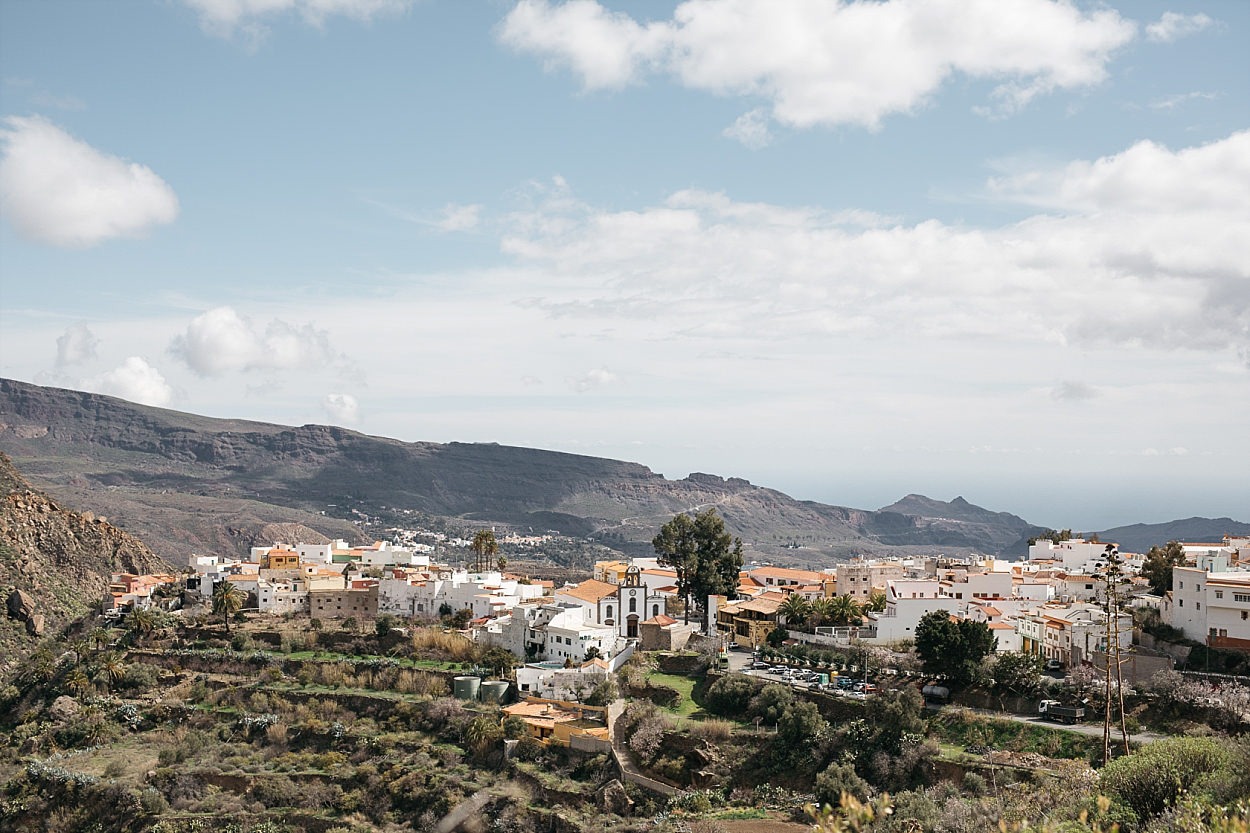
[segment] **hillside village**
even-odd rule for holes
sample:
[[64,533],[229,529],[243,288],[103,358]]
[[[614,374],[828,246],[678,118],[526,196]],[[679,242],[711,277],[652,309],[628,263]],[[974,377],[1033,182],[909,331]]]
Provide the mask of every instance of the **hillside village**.
[[[1107,634],[1113,631],[1122,651],[1133,647],[1133,609],[1149,609],[1184,638],[1215,648],[1250,650],[1250,537],[1227,537],[1221,542],[1181,542],[1184,563],[1175,566],[1172,590],[1156,596],[1141,573],[1144,555],[1118,552],[1113,544],[1075,538],[1031,544],[1027,560],[931,557],[893,560],[857,559],[819,571],[751,564],[742,570],[733,599],[715,595],[706,601],[706,622],[670,616],[670,605],[682,610],[676,571],[651,558],[597,562],[592,579],[559,587],[510,572],[502,564],[437,563],[432,545],[401,546],[382,541],[355,548],[340,540],[324,544],[281,544],[253,548],[249,560],[195,555],[185,576],[114,575],[103,609],[116,613],[158,603],[158,588],[173,585],[209,600],[222,581],[246,594],[245,609],[264,615],[306,615],[313,619],[374,621],[379,615],[418,622],[454,618],[468,640],[509,650],[520,661],[536,664],[609,662],[639,646],[644,650],[682,650],[693,637],[713,640],[716,646],[759,649],[780,626],[791,641],[820,646],[870,645],[887,647],[913,639],[921,618],[937,610],[954,618],[985,623],[994,634],[996,651],[1039,656],[1052,670],[1106,665]],[[1129,676],[1143,679],[1173,666],[1173,656],[1138,643]],[[1117,556],[1124,586],[1115,621],[1108,627],[1105,599],[1109,553]],[[470,542],[452,538],[450,548],[465,549]]]
[[[49,636],[4,690],[6,811],[21,827],[55,810],[50,830],[196,831],[199,818],[240,818],[239,831],[973,831],[1016,818],[1020,831],[1103,830],[1114,819],[1125,833],[1248,819],[1232,798],[1250,791],[1250,538],[1171,544],[1142,555],[1059,532],[1040,537],[1015,561],[992,557],[854,558],[817,571],[740,561],[733,590],[696,599],[693,578],[663,556],[600,559],[579,582],[530,574],[545,538],[480,530],[471,537],[408,529],[371,543],[288,541],[253,547],[246,557],[192,555],[184,566],[156,574],[113,573],[97,611]],[[1160,798],[1133,799],[1161,756],[1179,756],[1187,773]],[[1003,786],[1033,784],[1055,796],[1050,806]],[[34,617],[29,597],[9,596],[10,618]],[[1113,797],[1107,811],[1092,803],[1097,790]],[[132,809],[114,817],[102,811],[120,801]],[[1178,804],[1186,788],[1207,802]]]

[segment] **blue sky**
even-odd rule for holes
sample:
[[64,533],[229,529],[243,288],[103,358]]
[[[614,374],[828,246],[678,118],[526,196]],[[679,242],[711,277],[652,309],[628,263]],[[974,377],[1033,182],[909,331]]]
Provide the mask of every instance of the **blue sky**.
[[967,499],[1048,525],[1089,528],[1202,514],[1250,519],[1250,124],[1250,5],[1240,2],[1061,3],[1050,0],[568,2],[452,2],[448,0],[177,0],[113,3],[0,1],[0,374],[43,384],[95,390],[180,410],[285,423],[329,422],[404,440],[489,441],[635,460],[675,478],[697,470],[744,477],[806,499],[875,509],[909,492]]

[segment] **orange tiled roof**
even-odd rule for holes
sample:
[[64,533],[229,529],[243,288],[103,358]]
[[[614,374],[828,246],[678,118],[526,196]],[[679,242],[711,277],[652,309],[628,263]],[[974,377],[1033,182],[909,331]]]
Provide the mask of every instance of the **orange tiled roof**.
[[588,579],[577,585],[562,588],[558,593],[566,595],[585,601],[593,603],[610,596],[615,596],[620,588],[616,585],[592,579]]

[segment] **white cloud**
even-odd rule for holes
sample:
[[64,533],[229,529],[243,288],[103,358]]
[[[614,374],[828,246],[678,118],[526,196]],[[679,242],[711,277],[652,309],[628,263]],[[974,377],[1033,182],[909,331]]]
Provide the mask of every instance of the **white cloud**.
[[62,247],[85,248],[113,238],[141,236],[155,225],[170,223],[178,216],[179,203],[171,187],[148,167],[102,153],[40,117],[7,117],[0,132],[5,151],[0,166],[0,208],[19,233],[31,240]]
[[579,376],[570,378],[567,380],[571,388],[578,393],[583,393],[618,381],[618,377],[608,369],[600,367],[589,371]]
[[1164,13],[1158,21],[1150,24],[1146,27],[1146,36],[1150,41],[1162,43],[1170,43],[1182,37],[1193,35],[1213,25],[1215,21],[1207,15],[1202,13],[1192,14],[1182,14],[1170,11]]
[[1234,351],[1250,346],[1250,161],[1250,130],[1206,145],[1174,151],[1145,141],[1107,158],[1021,172],[989,183],[991,197],[1044,209],[1021,221],[994,228],[962,227],[931,220],[907,225],[868,215],[735,202],[723,194],[695,191],[676,192],[662,204],[636,211],[600,212],[562,191],[531,213],[512,218],[512,232],[501,241],[504,250],[545,275],[555,288],[523,303],[564,320],[630,322],[638,338],[828,338],[851,334],[871,338],[898,327],[917,337],[1002,339],[1006,341]]
[[773,137],[769,129],[767,115],[763,109],[757,108],[742,115],[723,131],[723,135],[728,138],[734,139],[750,149],[761,149],[771,143]]
[[329,17],[340,16],[366,23],[378,16],[400,14],[411,6],[414,0],[183,0],[184,4],[198,13],[202,28],[211,34],[228,37],[241,30],[250,39],[263,37],[265,30],[263,21],[291,13],[297,14],[310,25],[322,28]]
[[1185,93],[1171,95],[1151,101],[1149,107],[1156,110],[1171,110],[1183,104],[1193,101],[1208,101],[1217,99],[1219,95],[1215,93],[1199,91],[1192,91]]
[[57,338],[56,342],[57,346],[56,367],[60,369],[86,363],[96,358],[96,352],[99,341],[88,327],[81,322],[68,327],[62,335]]
[[333,423],[343,425],[356,425],[359,421],[359,405],[355,397],[349,394],[339,393],[331,393],[326,396],[322,403],[322,407],[327,416]]
[[472,230],[479,224],[482,206],[477,204],[463,205],[449,204],[444,207],[441,218],[435,225],[442,231],[452,232]]
[[567,66],[580,76],[586,89],[619,88],[633,82],[646,67],[668,49],[671,33],[668,26],[661,24],[640,25],[624,13],[613,13],[592,0],[574,0],[553,8],[544,0],[522,0],[510,12],[499,27],[499,39],[513,48],[542,55],[548,68]]
[[640,23],[625,14],[610,12],[593,0],[579,0],[554,6],[546,0],[521,0],[499,26],[499,40],[515,49],[541,56],[548,68],[569,67],[588,90],[621,87],[639,80],[647,68],[670,73],[687,87],[723,95],[739,95],[768,99],[774,120],[793,127],[852,124],[875,128],[887,115],[914,111],[955,74],[999,82],[994,98],[1004,109],[1018,108],[1039,94],[1101,83],[1113,53],[1135,37],[1136,25],[1105,9],[1083,12],[1070,3],[1051,0],[934,0],[924,3],[889,0],[875,3],[807,0],[687,0],[677,5],[671,21]]
[[160,372],[140,356],[131,356],[115,369],[89,380],[84,381],[83,386],[87,389],[146,405],[161,407],[169,405],[173,397],[173,390]]
[[296,326],[274,318],[262,329],[230,307],[220,307],[198,315],[170,345],[171,352],[181,359],[197,374],[211,377],[233,372],[309,369],[344,364],[345,358],[333,349],[328,334],[310,324]]

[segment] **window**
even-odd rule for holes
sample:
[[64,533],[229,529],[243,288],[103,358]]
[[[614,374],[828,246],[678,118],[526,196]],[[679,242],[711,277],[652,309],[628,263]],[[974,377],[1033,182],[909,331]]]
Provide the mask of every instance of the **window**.
[[1184,583],[1185,582],[1181,581],[1179,583],[1179,589],[1183,590],[1184,588]]
[[1241,619],[1246,621],[1249,617],[1250,619],[1250,614],[1246,611],[1242,611],[1241,614]]
[[1201,602],[1196,602],[1195,607],[1198,610],[1202,609],[1201,608]]
[[631,613],[636,612],[637,606],[637,601],[635,598],[631,597],[629,601],[629,610]]
[[1223,599],[1223,591],[1221,590],[1215,590],[1214,593],[1216,599]]
[[1184,603],[1184,599],[1178,599],[1177,602],[1178,607],[1183,607]]
[[613,617],[613,605],[608,605],[606,609],[606,615],[609,620]]
[[1250,594],[1244,594],[1234,593],[1234,597],[1233,597],[1236,602],[1250,602]]

